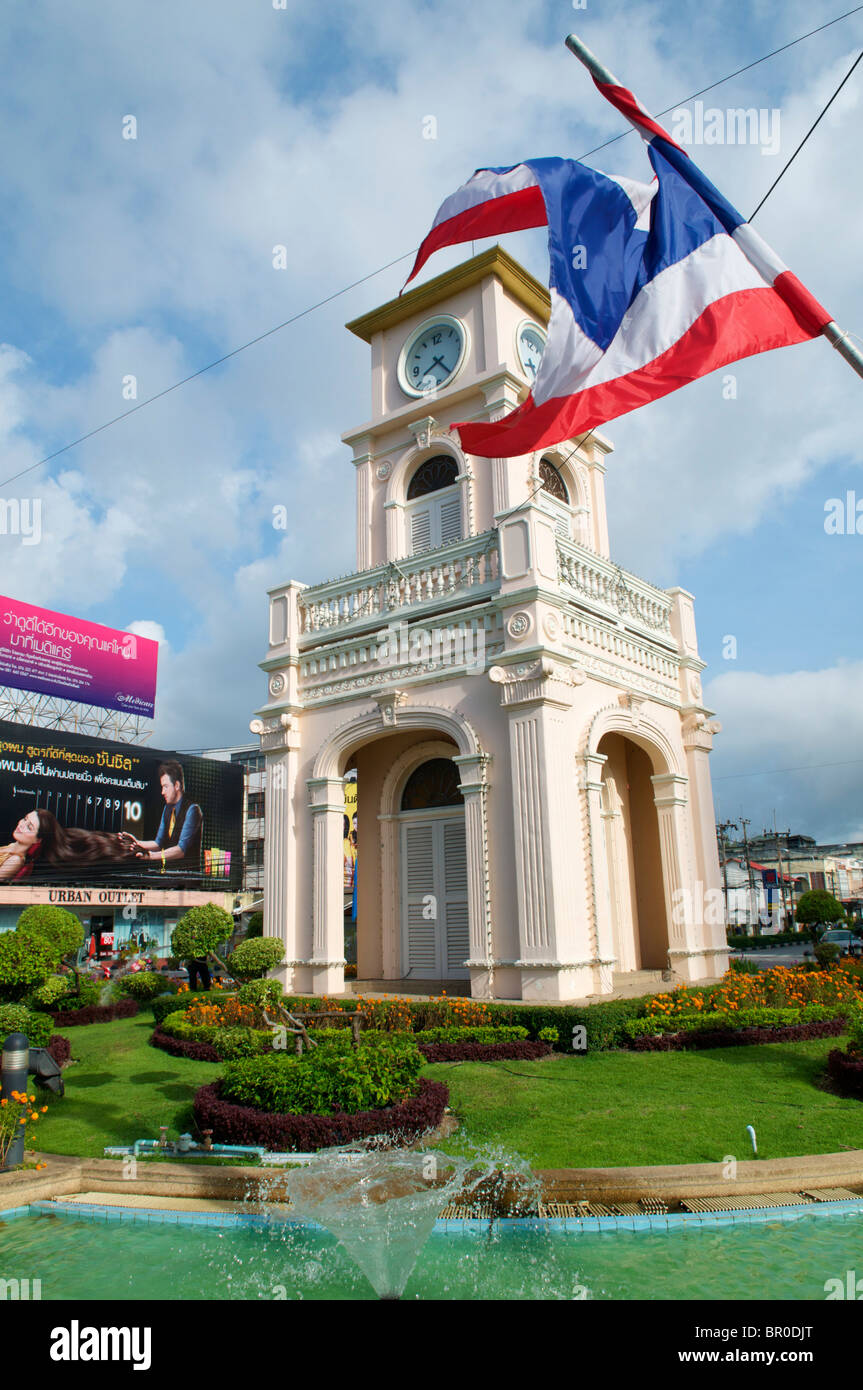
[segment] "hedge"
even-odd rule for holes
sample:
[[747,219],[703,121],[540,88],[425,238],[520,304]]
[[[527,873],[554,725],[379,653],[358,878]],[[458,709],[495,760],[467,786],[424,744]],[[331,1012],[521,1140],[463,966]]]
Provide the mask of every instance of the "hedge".
[[219,990],[206,992],[200,991],[158,996],[153,999],[150,1006],[156,1023],[160,1024],[168,1014],[178,1010],[182,1011],[196,1001],[211,1002],[225,998],[236,992]]
[[487,1044],[471,1042],[449,1043],[419,1043],[419,1049],[427,1063],[466,1061],[489,1062],[504,1060],[534,1060],[550,1054],[553,1050],[547,1042],[516,1040],[495,1044]]
[[157,1047],[169,1054],[199,1061],[216,1062],[222,1060],[211,1043],[172,1036],[157,1027],[149,1039],[150,1045]]
[[404,1102],[379,1110],[362,1111],[352,1114],[310,1115],[272,1114],[229,1102],[221,1097],[222,1083],[218,1081],[198,1089],[194,1103],[195,1120],[200,1130],[210,1129],[216,1142],[263,1146],[271,1150],[310,1152],[376,1135],[388,1135],[403,1144],[440,1125],[449,1099],[448,1088],[443,1084],[422,1079],[418,1094]]
[[56,1026],[67,1027],[108,1022],[137,1015],[139,1011],[139,1005],[134,999],[124,999],[115,1004],[104,1006],[90,1006],[72,1011],[59,1011],[50,1015]]
[[355,1049],[348,1034],[344,1032],[298,1057],[282,1052],[244,1058],[227,1064],[222,1081],[222,1095],[238,1104],[252,1106],[268,1113],[293,1114],[326,1114],[358,1111],[395,1104],[416,1093],[423,1058],[409,1034],[368,1034]]
[[811,943],[813,938],[811,931],[805,929],[798,932],[784,932],[766,935],[745,936],[737,934],[729,935],[726,943],[731,947],[738,949],[762,949],[773,946]]
[[835,1018],[783,1027],[747,1027],[735,1031],[718,1029],[713,1031],[702,1031],[633,1038],[631,1048],[638,1051],[665,1051],[743,1046],[790,1041],[809,1040],[826,1036],[838,1036],[844,1032],[846,1024],[844,1019]]
[[836,1019],[844,1024],[848,1015],[848,1007],[811,1004],[800,1007],[753,1007],[734,1011],[709,1011],[693,1012],[676,1015],[654,1015],[627,1021],[624,1030],[628,1041],[635,1038],[663,1033],[689,1033],[707,1031],[739,1031],[745,1028],[781,1028]]

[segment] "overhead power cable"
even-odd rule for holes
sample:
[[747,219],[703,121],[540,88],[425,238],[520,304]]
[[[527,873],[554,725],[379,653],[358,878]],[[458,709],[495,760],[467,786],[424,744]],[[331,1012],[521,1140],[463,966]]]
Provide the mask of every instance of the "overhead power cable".
[[[1,489],[131,416],[247,350],[409,258],[415,258],[417,247],[330,294],[214,360],[52,452],[0,483]],[[657,114],[664,115],[718,87],[863,10],[861,4],[788,42],[663,109]],[[579,156],[580,161],[635,132],[630,127]],[[823,110],[786,167],[790,164],[823,115]],[[778,178],[759,205],[758,211],[777,183]]]

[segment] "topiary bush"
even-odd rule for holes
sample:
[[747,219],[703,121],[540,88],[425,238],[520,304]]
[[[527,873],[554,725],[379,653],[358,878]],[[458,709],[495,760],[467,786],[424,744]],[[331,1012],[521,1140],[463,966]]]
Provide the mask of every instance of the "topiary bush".
[[262,911],[258,911],[251,914],[248,925],[246,935],[246,939],[251,939],[263,937],[264,915]]
[[281,938],[269,937],[262,937],[241,942],[229,956],[227,964],[232,974],[238,979],[249,980],[260,978],[283,961],[285,954],[285,943]]
[[843,923],[847,920],[844,906],[830,893],[825,890],[808,890],[802,894],[795,910],[795,917],[798,922],[808,925]]
[[59,963],[57,948],[42,937],[26,935],[15,930],[0,933],[0,998],[14,1003],[46,982]]
[[83,943],[84,936],[83,925],[75,915],[63,908],[51,905],[37,904],[26,908],[21,914],[15,928],[15,932],[30,939],[38,939],[46,942],[55,950],[57,962],[67,956],[77,952]]
[[248,1005],[258,1011],[279,1004],[282,998],[280,982],[261,978],[244,983],[240,988],[237,996],[240,1002]]
[[118,982],[119,990],[122,996],[132,998],[144,1003],[149,1002],[164,991],[166,983],[162,976],[154,972],[145,971],[131,973],[122,977]]
[[0,1004],[0,1048],[5,1039],[11,1033],[20,1032],[26,1035],[31,1047],[43,1047],[47,1045],[54,1029],[54,1022],[48,1015],[33,1012],[20,1004]]
[[171,942],[173,954],[181,960],[204,958],[230,937],[234,929],[234,920],[230,912],[214,904],[206,904],[189,909],[178,922],[172,934]]
[[227,1100],[273,1114],[316,1114],[349,1113],[396,1104],[416,1094],[423,1058],[416,1044],[406,1036],[366,1035],[358,1048],[352,1047],[350,1036],[334,1037],[299,1057],[276,1053],[230,1063],[225,1070],[221,1093]]

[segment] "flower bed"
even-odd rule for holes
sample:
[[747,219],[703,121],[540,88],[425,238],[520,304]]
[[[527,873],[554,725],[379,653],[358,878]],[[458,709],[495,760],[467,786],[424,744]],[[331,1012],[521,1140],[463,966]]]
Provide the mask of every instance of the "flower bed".
[[843,1006],[853,1011],[859,1006],[860,996],[855,980],[837,967],[815,971],[798,968],[775,967],[757,974],[730,971],[718,985],[703,988],[689,986],[670,993],[654,995],[645,1001],[643,1016],[672,1018],[680,1015],[707,1012],[733,1015],[752,1008],[799,1009],[816,1004],[838,1009]]
[[221,1094],[222,1082],[217,1081],[198,1090],[194,1103],[195,1122],[201,1130],[210,1129],[216,1142],[261,1145],[272,1150],[310,1152],[376,1135],[388,1135],[403,1144],[440,1125],[449,1097],[447,1087],[441,1083],[420,1080],[418,1094],[401,1103],[383,1109],[325,1115],[309,1114],[279,1114],[262,1111],[223,1099]]
[[72,1011],[59,1011],[50,1015],[56,1027],[67,1027],[109,1022],[119,1019],[133,1017],[139,1012],[139,1004],[133,999],[124,999],[115,1004],[104,1006],[90,1006]]
[[419,1043],[419,1049],[427,1063],[462,1061],[489,1062],[508,1059],[533,1060],[549,1055],[553,1049],[548,1043],[539,1041],[515,1040],[510,1042],[494,1043],[461,1042],[449,1043]]

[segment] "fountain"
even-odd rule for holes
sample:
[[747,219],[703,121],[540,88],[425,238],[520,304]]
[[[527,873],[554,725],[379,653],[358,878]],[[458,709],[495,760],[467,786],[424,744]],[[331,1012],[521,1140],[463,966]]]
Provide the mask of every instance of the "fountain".
[[[500,1173],[496,1159],[485,1157],[454,1157],[432,1150],[375,1148],[367,1149],[336,1148],[322,1151],[303,1171],[291,1173],[288,1186],[293,1210],[296,1215],[326,1228],[336,1238],[366,1276],[381,1300],[399,1300],[418,1258],[443,1209],[455,1201],[467,1207],[481,1203],[497,1210],[503,1200],[512,1203],[513,1176]],[[525,1187],[525,1173],[516,1176],[515,1187]]]

